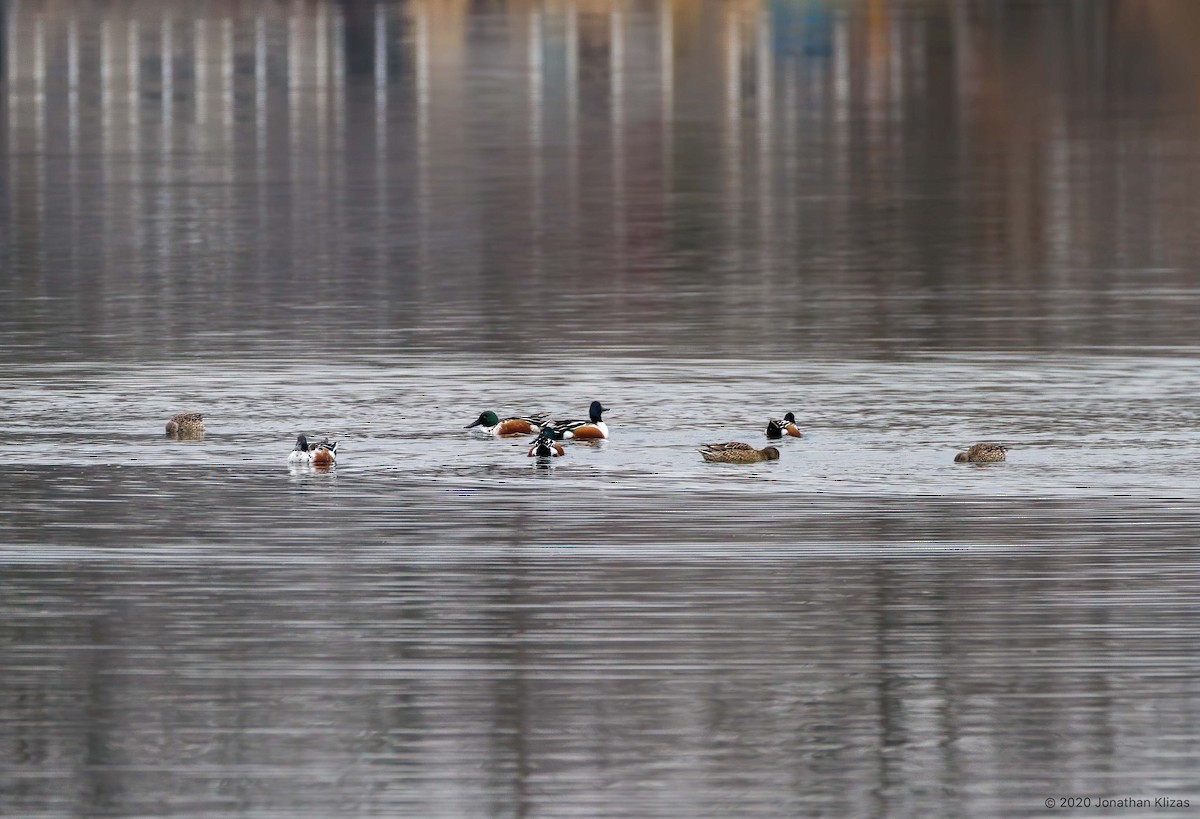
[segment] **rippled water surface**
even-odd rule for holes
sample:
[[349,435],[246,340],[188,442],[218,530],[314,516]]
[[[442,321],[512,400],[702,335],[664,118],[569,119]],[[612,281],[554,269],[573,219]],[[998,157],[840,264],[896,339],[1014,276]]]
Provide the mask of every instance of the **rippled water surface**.
[[[26,2],[4,4],[0,138],[0,427],[6,447],[0,499],[0,816],[1045,816],[1047,799],[1092,799],[1070,815],[1160,815],[1156,797],[1200,804],[1200,389],[1200,64],[1200,7],[1186,0],[959,2],[320,3],[193,6]],[[547,463],[526,457],[528,438],[493,439],[462,429],[485,409],[581,418],[598,398],[613,434]],[[779,461],[743,466],[704,463],[695,448],[726,439],[766,446],[765,421],[791,410],[805,437],[781,441]],[[286,456],[297,433],[340,440],[335,469],[288,468]],[[205,414],[204,438],[174,442],[161,434],[167,417],[188,410]],[[1004,464],[955,465],[956,450],[985,439],[1010,447]]]

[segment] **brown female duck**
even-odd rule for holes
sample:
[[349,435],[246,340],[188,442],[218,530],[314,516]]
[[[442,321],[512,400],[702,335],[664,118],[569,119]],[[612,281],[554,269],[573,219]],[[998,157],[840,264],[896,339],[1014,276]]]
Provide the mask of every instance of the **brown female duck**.
[[205,427],[200,413],[181,413],[173,416],[166,424],[166,435],[173,438],[192,438],[202,436],[205,431]]
[[771,460],[778,460],[780,456],[779,450],[772,446],[761,449],[756,449],[748,444],[740,442],[726,442],[722,443],[705,444],[699,451],[705,461],[728,463],[753,463]]
[[967,462],[972,463],[987,463],[1005,461],[1007,449],[1003,445],[992,443],[977,443],[964,451],[957,453],[954,460],[959,463]]

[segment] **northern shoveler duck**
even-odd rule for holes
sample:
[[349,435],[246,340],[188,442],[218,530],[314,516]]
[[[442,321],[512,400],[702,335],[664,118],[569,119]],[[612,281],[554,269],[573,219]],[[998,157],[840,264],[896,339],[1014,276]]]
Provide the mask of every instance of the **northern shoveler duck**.
[[336,459],[337,442],[330,443],[327,439],[321,442],[316,444],[312,452],[312,464],[315,466],[334,466]]
[[495,412],[489,410],[484,412],[473,422],[463,428],[468,429],[479,426],[482,433],[498,436],[521,435],[533,434],[539,432],[540,428],[548,422],[548,415],[538,415],[511,417],[501,420]]
[[796,426],[794,413],[788,411],[782,420],[774,419],[768,421],[766,433],[767,438],[772,439],[779,439],[785,436],[796,437],[802,437],[801,433]]
[[529,457],[547,458],[565,456],[565,448],[554,440],[551,426],[542,427],[537,438],[533,443],[528,453]]
[[1003,445],[992,443],[977,443],[964,451],[957,453],[954,460],[959,463],[967,462],[972,463],[987,463],[1005,461],[1007,449]]
[[335,464],[336,458],[337,442],[330,443],[327,439],[319,443],[309,443],[305,435],[301,434],[297,439],[296,446],[289,455],[288,460],[289,464],[310,464],[318,466],[329,466]]
[[600,401],[592,401],[589,410],[589,420],[571,420],[552,423],[548,426],[552,431],[553,438],[557,440],[567,439],[586,440],[608,439],[608,426],[602,419],[602,413],[609,410],[601,405]]
[[727,442],[721,443],[706,444],[699,450],[705,461],[728,463],[752,463],[779,459],[780,453],[776,447],[770,446],[760,450],[741,442]]
[[173,416],[166,424],[166,436],[183,438],[190,437],[197,437],[204,434],[205,428],[200,413],[181,413]]

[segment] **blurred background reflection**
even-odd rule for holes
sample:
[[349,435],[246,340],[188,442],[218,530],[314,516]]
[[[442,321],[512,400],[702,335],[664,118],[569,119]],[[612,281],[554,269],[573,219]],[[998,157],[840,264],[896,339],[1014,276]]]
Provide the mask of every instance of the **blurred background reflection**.
[[[777,353],[797,349],[886,356],[907,348],[970,349],[1172,345],[1196,335],[1197,76],[1192,40],[1200,15],[1188,2],[1117,0],[1090,3],[858,2],[309,3],[245,2],[179,7],[152,3],[23,2],[8,3],[4,17],[6,242],[0,332],[12,344],[70,358],[81,349],[136,355],[161,344],[177,351],[277,353],[291,343],[346,349],[600,343],[626,350]],[[336,308],[294,327],[296,311],[315,302]]]

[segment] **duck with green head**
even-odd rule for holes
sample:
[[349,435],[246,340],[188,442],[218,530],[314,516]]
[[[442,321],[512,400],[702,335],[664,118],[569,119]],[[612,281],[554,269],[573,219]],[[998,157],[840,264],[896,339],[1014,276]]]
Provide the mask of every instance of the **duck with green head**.
[[528,457],[547,458],[560,457],[566,454],[564,447],[554,439],[552,429],[548,426],[541,429],[538,436],[532,444],[528,453]]
[[548,416],[543,414],[524,416],[515,416],[502,419],[494,412],[489,410],[480,414],[478,418],[463,428],[468,429],[478,427],[481,433],[500,437],[505,436],[535,434],[548,422]]

